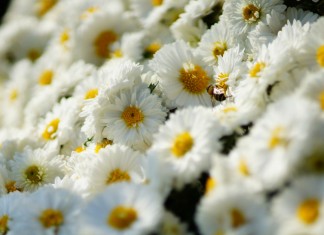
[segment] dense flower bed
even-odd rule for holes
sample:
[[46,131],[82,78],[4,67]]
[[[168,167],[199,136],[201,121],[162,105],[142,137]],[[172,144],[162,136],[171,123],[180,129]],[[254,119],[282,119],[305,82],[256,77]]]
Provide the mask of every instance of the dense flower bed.
[[241,0],[14,0],[5,16],[0,32],[0,72],[1,76],[0,97],[0,234],[15,235],[115,235],[184,235],[188,234],[215,235],[324,235],[324,32],[323,1]]

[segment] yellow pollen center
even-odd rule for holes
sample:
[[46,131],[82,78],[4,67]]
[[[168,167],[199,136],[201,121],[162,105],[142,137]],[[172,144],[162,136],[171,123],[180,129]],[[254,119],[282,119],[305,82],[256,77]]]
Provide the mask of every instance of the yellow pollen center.
[[27,168],[24,173],[26,177],[27,180],[33,184],[38,184],[42,182],[43,180],[44,174],[40,168],[39,170],[39,167],[35,165],[32,165]]
[[11,101],[15,101],[16,100],[18,96],[18,92],[17,89],[12,89],[9,95],[10,102]]
[[110,45],[117,41],[118,37],[116,33],[112,31],[108,30],[103,32],[102,32],[98,35],[94,41],[94,45],[95,51],[97,55],[98,56],[102,58],[109,58],[110,54]]
[[9,229],[8,226],[9,216],[5,214],[1,216],[0,219],[0,232],[1,234],[5,234],[7,233]]
[[152,43],[145,48],[143,56],[145,57],[143,58],[152,58],[155,53],[161,48],[161,44],[156,42],[154,42]]
[[98,8],[93,6],[94,7],[89,7],[87,10],[82,13],[80,18],[83,20],[87,18],[91,15],[99,10]]
[[111,53],[111,57],[116,58],[122,58],[123,57],[123,53],[121,49],[116,49],[115,51]]
[[16,187],[16,183],[15,181],[11,181],[7,183],[6,182],[5,187],[7,191],[7,193],[15,192],[16,191],[20,191],[20,189]]
[[245,176],[249,176],[250,174],[250,172],[247,165],[245,160],[241,159],[239,163],[238,169],[241,174]]
[[65,48],[66,47],[66,43],[70,40],[70,37],[69,30],[65,29],[61,34],[59,40],[60,44]]
[[312,198],[304,201],[298,206],[297,211],[297,216],[303,223],[308,224],[312,224],[317,221],[317,220],[320,215],[319,207],[320,205],[319,201],[316,199]]
[[151,0],[152,5],[155,6],[159,6],[163,4],[163,0]]
[[270,139],[268,143],[268,147],[271,149],[273,149],[279,146],[287,147],[289,143],[289,141],[285,138],[282,135],[284,129],[283,128],[279,126],[280,127],[277,127],[272,131]]
[[130,207],[118,206],[113,209],[108,217],[108,219],[107,221],[110,226],[118,230],[124,230],[130,227],[137,219],[137,211]]
[[319,96],[320,105],[322,110],[324,110],[324,91],[322,91]]
[[215,188],[217,183],[216,180],[211,177],[209,177],[206,182],[206,184],[205,188],[206,188],[205,192],[206,194],[210,192]]
[[80,153],[84,151],[86,149],[82,146],[77,146],[79,147],[76,147],[74,151],[78,153]]
[[188,132],[183,132],[185,133],[178,134],[175,139],[173,145],[171,149],[171,151],[173,154],[175,156],[179,158],[183,157],[184,155],[192,149],[194,142],[194,141],[190,133]]
[[258,21],[261,15],[260,8],[252,4],[249,4],[243,8],[243,12],[242,13],[243,17],[246,22],[251,23]]
[[50,123],[49,122],[42,134],[42,137],[46,140],[54,140],[56,138],[56,134],[60,121],[60,119],[56,118],[57,119],[53,119]]
[[46,228],[57,227],[63,224],[64,222],[64,217],[61,211],[53,209],[45,209],[41,214],[39,218],[39,220],[43,226],[44,227]]
[[37,14],[39,17],[43,16],[54,7],[57,2],[57,0],[38,0],[37,5],[37,11],[36,9]]
[[216,80],[216,84],[217,88],[222,90],[224,94],[225,92],[225,95],[228,88],[228,86],[226,82],[228,81],[229,75],[230,74],[224,73],[220,73],[217,78]]
[[45,70],[39,77],[38,81],[39,85],[45,86],[46,85],[50,85],[52,83],[52,79],[54,74],[52,70]]
[[211,79],[207,74],[199,65],[189,64],[185,64],[185,68],[184,66],[180,71],[179,81],[183,84],[183,89],[190,93],[195,94],[201,94],[205,92],[211,80]]
[[249,72],[250,76],[253,78],[259,78],[260,76],[260,74],[259,74],[266,66],[267,65],[263,62],[259,62],[257,63],[253,66]]
[[117,169],[116,169],[112,171],[111,171],[106,181],[106,183],[107,185],[118,182],[125,181],[130,181],[131,179],[128,173],[119,169],[118,167]]
[[239,210],[235,208],[231,210],[231,218],[232,224],[231,222],[232,227],[236,229],[242,226],[246,223],[246,220],[244,214]]
[[324,45],[322,45],[318,48],[317,53],[317,60],[318,64],[322,67],[324,67]]
[[109,145],[112,145],[113,143],[113,141],[107,139],[103,139],[103,141],[99,143],[97,143],[95,149],[95,153],[97,153],[101,150],[100,149],[104,148]]
[[224,52],[227,50],[227,46],[226,42],[216,42],[214,43],[213,54],[216,60],[218,59],[218,56],[223,56]]
[[27,58],[31,61],[34,62],[39,58],[41,54],[38,50],[34,49],[30,49],[27,54]]
[[237,112],[238,110],[236,106],[228,106],[222,109],[222,110],[224,113]]
[[121,117],[124,121],[127,127],[130,128],[138,127],[139,124],[143,122],[144,118],[144,116],[142,112],[139,108],[132,106],[128,106],[130,107],[125,108],[122,114],[121,113]]
[[91,99],[95,98],[98,94],[98,89],[96,88],[94,89],[92,89],[88,90],[84,97],[85,100]]

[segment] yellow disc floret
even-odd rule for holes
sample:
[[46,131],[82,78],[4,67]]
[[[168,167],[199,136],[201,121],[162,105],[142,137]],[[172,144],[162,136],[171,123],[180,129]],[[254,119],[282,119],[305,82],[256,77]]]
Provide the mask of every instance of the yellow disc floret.
[[163,4],[163,0],[151,0],[152,5],[155,6],[159,6]]
[[256,78],[260,77],[260,73],[266,66],[267,65],[263,62],[259,62],[257,63],[250,69],[249,73],[252,78]]
[[37,184],[36,185],[42,182],[43,182],[44,177],[44,173],[40,167],[35,165],[32,165],[25,169],[24,173],[27,180],[28,181],[33,184]]
[[101,150],[100,149],[104,148],[109,145],[112,145],[113,143],[113,141],[108,139],[103,139],[101,142],[97,143],[95,149],[95,153],[97,153]]
[[117,41],[118,37],[118,35],[114,32],[110,30],[106,30],[108,31],[101,32],[95,39],[93,43],[95,50],[95,52],[98,57],[105,58],[109,58],[111,53],[110,48],[111,44],[112,44]]
[[316,57],[318,64],[322,67],[324,67],[324,45],[321,45],[317,50],[317,59]]
[[5,234],[7,233],[9,229],[8,226],[9,216],[6,214],[5,214],[1,216],[0,219],[0,234]]
[[12,102],[16,100],[18,96],[18,90],[16,89],[12,89],[9,95],[10,102],[11,100]]
[[137,219],[137,212],[134,208],[130,207],[118,206],[113,209],[108,217],[107,223],[112,227],[115,229],[120,230],[124,230],[130,227]]
[[188,132],[183,132],[185,133],[178,134],[174,140],[173,145],[171,148],[171,151],[173,155],[179,158],[183,157],[185,154],[191,150],[194,144],[194,141],[190,133]]
[[46,86],[46,85],[50,85],[52,83],[53,75],[54,77],[54,72],[51,70],[46,70],[42,72],[38,79],[38,81],[39,85]]
[[121,117],[125,123],[128,128],[132,128],[136,127],[144,121],[144,116],[141,110],[138,108],[134,106],[130,106],[126,108],[125,108],[121,115]]
[[297,209],[297,216],[303,223],[308,224],[312,224],[317,221],[317,220],[320,215],[320,203],[317,199],[313,198],[311,198],[301,202]]
[[41,55],[42,54],[38,51],[40,50],[34,49],[30,49],[27,53],[27,57],[30,61],[35,62]]
[[43,16],[47,13],[56,5],[57,1],[58,0],[38,0],[37,3],[37,15],[41,17],[42,16]]
[[289,142],[284,136],[283,138],[283,133],[284,129],[280,126],[278,126],[272,131],[268,144],[269,149],[273,149],[279,146],[286,147],[288,146]]
[[245,160],[241,159],[239,163],[238,169],[240,173],[244,176],[249,176],[250,174],[250,172]]
[[215,179],[211,177],[209,177],[206,182],[205,191],[206,194],[210,192],[216,187],[217,183]]
[[232,227],[236,229],[242,226],[246,223],[246,220],[244,215],[239,209],[233,208],[235,209],[232,209],[230,214],[231,216],[231,221],[232,221],[231,223]]
[[243,18],[247,23],[251,23],[256,22],[260,19],[261,15],[261,13],[260,8],[252,4],[250,4],[244,7],[242,12]]
[[84,97],[85,100],[91,99],[95,98],[98,94],[98,90],[99,89],[96,88],[88,90]]
[[211,78],[207,75],[206,71],[202,69],[199,65],[195,65],[190,63],[186,63],[180,71],[179,77],[179,81],[182,83],[183,87],[184,90],[190,93],[195,94],[200,94],[205,93],[208,86],[211,80]]
[[107,183],[108,185],[113,183],[125,181],[130,181],[131,179],[129,175],[126,171],[122,171],[121,169],[117,168],[110,172],[110,173],[106,181],[106,185]]
[[213,51],[213,54],[216,60],[218,60],[218,56],[223,56],[223,55],[227,49],[227,45],[226,42],[218,42],[220,41],[214,43]]
[[45,129],[42,134],[42,137],[46,140],[54,140],[56,137],[56,132],[57,132],[60,121],[60,119],[56,118],[57,119],[53,119],[51,122],[50,121],[47,125]]
[[45,228],[57,227],[63,224],[64,222],[64,218],[63,214],[60,210],[52,209],[49,208],[44,210],[39,217],[39,220],[40,222],[43,226]]

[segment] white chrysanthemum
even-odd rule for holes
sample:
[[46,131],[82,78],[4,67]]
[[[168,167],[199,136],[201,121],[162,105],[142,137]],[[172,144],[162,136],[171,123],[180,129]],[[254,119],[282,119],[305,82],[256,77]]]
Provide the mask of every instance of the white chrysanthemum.
[[274,217],[279,226],[277,234],[282,235],[305,234],[321,234],[324,228],[323,218],[324,202],[324,190],[323,177],[317,177],[307,176],[309,177],[296,178],[292,185],[286,189],[274,200],[272,209]]
[[180,219],[170,212],[169,211],[165,211],[163,216],[161,224],[159,230],[157,234],[160,235],[191,235],[193,234],[188,232],[187,224],[181,222]]
[[196,215],[196,220],[200,231],[203,235],[218,234],[252,235],[265,234],[273,234],[272,220],[267,210],[265,203],[260,196],[252,194],[244,187],[225,187],[216,191],[212,192],[203,198],[200,203]]
[[290,96],[275,103],[269,106],[267,110],[262,117],[256,123],[251,132],[249,138],[251,138],[250,144],[246,147],[251,149],[250,153],[252,158],[249,164],[253,175],[264,184],[265,188],[272,188],[280,186],[290,178],[301,158],[308,154],[312,146],[310,145],[311,137],[314,133],[319,115],[319,108],[311,102],[301,97],[295,96]]
[[224,14],[223,12],[224,20],[229,23],[229,27],[235,32],[239,33],[239,34],[243,33],[247,33],[256,27],[259,22],[266,22],[266,15],[272,11],[276,11],[279,13],[283,12],[287,6],[283,5],[283,0],[274,0],[270,1],[266,0],[233,0],[231,1],[226,1],[224,5]]
[[232,34],[229,27],[225,24],[217,23],[212,26],[202,37],[196,52],[200,54],[205,62],[210,65],[218,65],[218,59],[223,56],[225,52],[238,45],[239,39],[236,39],[237,35]]
[[119,182],[129,182],[142,183],[143,179],[142,164],[143,158],[140,154],[125,146],[116,144],[114,145],[100,150],[97,157],[88,165],[89,169],[87,174],[85,177],[88,179],[91,191],[96,192],[96,193],[102,191],[107,187]]
[[101,194],[94,198],[87,204],[82,213],[81,234],[88,235],[92,234],[101,235],[109,234],[114,235],[130,234],[137,235],[147,234],[156,228],[162,216],[162,202],[158,194],[157,194],[149,188],[143,185],[137,185],[122,183],[118,183],[108,188]]
[[79,196],[65,189],[57,189],[50,187],[44,187],[29,195],[28,200],[25,205],[15,212],[12,231],[14,235],[22,232],[27,235],[42,234],[57,235],[78,234],[79,226],[79,215],[82,205],[82,201]]
[[21,153],[16,153],[14,159],[10,161],[12,178],[16,183],[16,187],[24,190],[25,191],[33,191],[46,184],[53,183],[56,176],[57,177],[62,177],[64,174],[62,167],[61,159],[57,156],[55,151],[48,149],[38,149],[34,150],[27,148]]
[[290,7],[289,7],[286,12],[286,17],[289,22],[293,23],[294,20],[299,21],[304,25],[304,24],[308,23],[312,23],[316,21],[319,17],[319,15],[310,11],[304,10],[300,8]]
[[150,90],[148,89],[146,83],[126,90],[122,90],[113,97],[109,97],[108,103],[104,108],[104,113],[102,121],[105,128],[103,134],[104,137],[110,137],[114,142],[124,144],[131,146],[142,145],[150,146],[152,136],[158,129],[159,125],[161,125],[165,119],[166,113],[161,104],[161,99],[154,94],[150,94]]
[[82,23],[78,28],[76,32],[76,44],[74,50],[75,58],[84,60],[87,62],[93,63],[98,65],[102,63],[107,59],[111,58],[112,54],[119,49],[119,43],[122,33],[129,31],[133,31],[137,28],[136,21],[123,13],[117,12],[104,11],[100,11],[92,17]]
[[189,46],[184,41],[178,41],[174,43],[166,45],[157,52],[154,57],[151,64],[152,69],[159,75],[162,88],[168,98],[176,103],[180,107],[186,106],[199,105],[211,106],[211,99],[206,89],[212,82],[212,74],[203,62],[199,56],[195,56]]
[[218,138],[223,135],[223,130],[215,118],[211,109],[200,107],[189,108],[178,111],[172,115],[165,125],[160,127],[159,131],[154,137],[153,144],[150,150],[151,154],[159,159],[162,168],[164,166],[166,171],[170,172],[170,175],[174,177],[176,186],[181,187],[186,183],[188,183],[197,178],[198,178],[201,173],[209,169],[212,155],[220,149],[220,145],[218,142]]
[[323,26],[324,22],[324,18],[320,18],[314,23],[313,23],[309,32],[303,41],[303,43],[301,47],[302,52],[300,56],[297,58],[300,62],[302,66],[304,66],[309,69],[314,70],[319,70],[324,68],[324,30]]

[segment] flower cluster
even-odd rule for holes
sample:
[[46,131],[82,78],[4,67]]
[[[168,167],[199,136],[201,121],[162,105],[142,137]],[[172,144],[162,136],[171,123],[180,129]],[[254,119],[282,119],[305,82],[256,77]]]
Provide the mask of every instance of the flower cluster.
[[0,78],[0,234],[13,235],[186,235],[194,234],[211,235],[324,235],[324,18],[319,13],[289,6],[282,0],[20,0],[14,0],[5,16],[0,32]]

